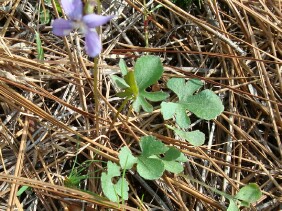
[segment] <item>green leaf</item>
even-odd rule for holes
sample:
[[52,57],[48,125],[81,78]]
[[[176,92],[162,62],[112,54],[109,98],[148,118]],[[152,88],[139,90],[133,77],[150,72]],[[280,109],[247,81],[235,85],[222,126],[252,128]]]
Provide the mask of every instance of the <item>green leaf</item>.
[[193,95],[194,92],[201,88],[203,84],[200,80],[196,79],[192,79],[185,83],[185,80],[181,78],[173,78],[168,81],[167,85],[171,90],[177,94],[179,101],[175,103],[171,102],[165,103],[167,102],[162,102],[161,107],[161,112],[165,120],[175,117],[176,123],[182,128],[188,128],[190,124],[190,120],[187,115],[187,111],[194,113],[198,117],[203,119],[208,120],[215,118],[223,112],[224,108],[220,99],[215,93],[209,90],[205,90],[197,94]]
[[129,148],[125,146],[126,147],[122,147],[119,153],[119,159],[120,165],[122,168],[123,169],[131,169],[136,162],[137,164],[137,158],[134,157],[131,152]]
[[197,79],[190,79],[186,84],[184,78],[171,78],[167,83],[167,87],[173,91],[175,93],[176,93],[179,99],[179,101],[186,101],[189,96],[194,95],[192,94],[203,86],[203,82]]
[[220,99],[215,93],[209,90],[205,90],[196,95],[190,96],[187,99],[187,103],[186,103],[188,110],[192,112],[198,117],[206,120],[210,120],[215,118],[223,112],[224,108]]
[[159,159],[155,158],[150,158],[142,156],[140,156],[138,157],[137,166],[137,170],[140,175],[141,176],[145,179],[149,180],[153,180],[157,179],[161,177],[165,169],[164,167],[164,163]]
[[188,160],[177,148],[173,147],[168,147],[154,137],[152,136],[145,136],[141,138],[139,145],[143,153],[137,158],[137,171],[143,178],[151,180],[160,178],[165,170],[175,173],[179,173],[183,171],[183,165],[179,162],[184,162]]
[[134,71],[129,71],[124,60],[120,60],[119,64],[124,80],[116,77],[112,77],[113,79],[120,88],[124,90],[123,92],[116,94],[120,97],[126,97],[133,100],[133,108],[136,112],[140,112],[141,108],[147,112],[153,112],[153,107],[147,100],[154,102],[161,101],[167,98],[169,94],[162,92],[156,92],[154,93],[150,92],[146,92],[146,88],[155,83],[156,83],[163,73],[163,67],[159,57],[155,56],[143,56],[137,59],[136,63],[134,67]]
[[158,155],[164,153],[170,149],[164,145],[161,141],[157,140],[156,139],[154,136],[143,136],[140,141],[140,145],[142,152],[142,157],[149,157],[153,155]]
[[139,90],[137,85],[136,82],[135,76],[133,71],[129,71],[124,77],[124,79],[129,86],[128,90],[129,88],[135,98],[137,97]]
[[44,59],[44,52],[42,46],[42,44],[39,33],[37,32],[35,32],[36,41],[37,47],[38,59],[41,61],[45,60]]
[[144,90],[139,92],[141,93],[140,94],[145,98],[152,102],[156,102],[165,100],[169,95],[170,94],[161,91],[155,92],[147,92]]
[[173,147],[169,147],[169,150],[165,152],[164,157],[163,156],[162,160],[169,161],[175,160],[180,157],[181,153],[177,148]]
[[136,63],[134,67],[134,71],[137,84],[140,90],[144,90],[151,85],[157,82],[162,75],[163,73],[163,67],[160,59],[158,56],[146,55],[148,56],[143,56],[138,59],[137,59]]
[[26,190],[30,189],[30,187],[25,185],[23,185],[17,192],[16,196],[21,196],[21,194],[23,194]]
[[161,105],[161,112],[165,121],[173,117],[175,113],[175,119],[177,124],[182,128],[188,128],[191,123],[190,119],[187,115],[186,113],[187,107],[185,104],[168,102],[162,102]]
[[122,76],[124,76],[128,73],[128,69],[124,60],[122,59],[120,59],[119,64],[120,69],[122,74]]
[[180,155],[176,160],[176,161],[181,162],[187,162],[188,160],[186,156],[182,153]]
[[124,200],[128,200],[128,196],[129,186],[128,182],[123,178],[120,178],[116,184],[115,185],[115,190],[118,195]]
[[174,161],[175,160],[169,161],[163,160],[165,170],[169,171],[173,173],[178,174],[182,172],[184,170],[183,165],[184,164],[178,163],[180,162]]
[[149,103],[148,102],[143,96],[138,96],[133,103],[133,108],[137,113],[140,112],[140,108],[141,108],[146,112],[151,113],[153,110],[153,106]]
[[103,172],[101,176],[101,183],[103,192],[108,199],[113,202],[119,202],[119,198],[118,193],[116,189],[116,186],[113,184],[112,179],[114,177],[120,176],[120,168],[117,164],[113,163],[110,161],[108,161],[107,164],[108,173]]
[[189,132],[183,131],[173,127],[167,125],[168,128],[172,129],[175,133],[176,134],[187,141],[194,146],[200,146],[204,144],[205,140],[205,135],[201,131],[197,130]]
[[228,207],[227,211],[239,211],[239,209],[237,205],[234,200],[230,199],[229,202],[230,202]]
[[251,183],[241,188],[237,194],[236,193],[235,198],[242,201],[242,205],[244,201],[245,202],[244,205],[245,206],[249,207],[250,203],[252,203],[258,200],[262,195],[262,194],[258,185],[254,183]]
[[161,101],[167,98],[168,94],[161,92],[157,92],[155,93],[151,92],[147,92],[144,90],[159,80],[163,73],[163,67],[159,57],[150,55],[146,56],[143,56],[138,59],[137,59],[136,63],[134,67],[134,72],[136,81],[139,91],[138,95],[133,104],[133,107],[136,112],[139,112],[141,108],[145,111],[149,113],[153,111],[153,107],[146,99],[153,102]]
[[110,75],[110,76],[112,80],[116,85],[117,86],[121,89],[125,89],[129,87],[129,86],[124,79],[119,77],[115,75]]

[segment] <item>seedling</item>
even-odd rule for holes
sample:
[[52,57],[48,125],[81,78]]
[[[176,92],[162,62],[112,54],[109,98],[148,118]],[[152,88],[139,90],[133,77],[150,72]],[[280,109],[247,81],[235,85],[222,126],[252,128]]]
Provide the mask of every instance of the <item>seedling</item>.
[[136,112],[140,112],[141,107],[146,112],[153,112],[153,106],[147,101],[156,102],[161,101],[167,98],[168,94],[161,91],[155,92],[147,92],[146,89],[159,80],[163,73],[163,67],[159,57],[155,56],[147,55],[149,56],[142,56],[141,58],[137,59],[136,63],[134,67],[134,71],[129,71],[124,61],[125,60],[121,60],[119,64],[122,74],[122,78],[114,75],[111,76],[112,79],[119,88],[124,91],[117,94],[120,97],[133,101],[133,108]]
[[134,164],[137,164],[137,171],[144,179],[152,180],[160,178],[165,170],[172,172],[177,174],[183,171],[183,166],[181,162],[187,161],[187,158],[177,149],[173,147],[168,147],[160,141],[153,136],[143,136],[140,141],[141,154],[137,157],[133,156],[131,152],[128,147],[123,147],[119,154],[120,164],[123,169],[131,169]]

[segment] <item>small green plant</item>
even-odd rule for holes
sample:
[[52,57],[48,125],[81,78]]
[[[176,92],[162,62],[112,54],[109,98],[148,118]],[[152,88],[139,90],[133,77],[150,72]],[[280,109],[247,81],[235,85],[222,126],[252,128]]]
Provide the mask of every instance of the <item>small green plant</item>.
[[75,167],[76,163],[77,162],[75,162],[71,171],[68,177],[64,180],[64,184],[66,187],[75,188],[80,188],[80,185],[81,181],[90,177],[88,174],[84,174],[84,173],[94,161],[90,160],[87,160]]
[[135,157],[132,155],[130,150],[126,147],[122,148],[119,154],[120,164],[123,169],[131,169],[134,164],[137,164],[137,172],[144,178],[149,180],[153,180],[158,179],[162,176],[164,171],[166,170],[177,174],[183,171],[183,165],[180,163],[187,161],[187,158],[177,149],[173,147],[168,147],[160,141],[153,136],[145,136],[140,139],[140,143],[141,153],[139,156]]
[[127,99],[133,101],[133,109],[137,112],[139,112],[141,108],[147,112],[153,112],[153,106],[147,101],[155,102],[162,101],[168,97],[167,93],[161,91],[155,92],[147,92],[146,89],[150,86],[155,83],[159,80],[163,73],[163,67],[159,57],[149,55],[138,58],[134,67],[134,71],[129,71],[124,61],[125,60],[121,60],[119,64],[123,78],[114,75],[110,76],[117,86],[123,91],[117,94],[119,97],[123,97]]
[[[132,169],[136,163],[136,168],[139,175],[145,179],[152,180],[159,179],[163,174],[165,170],[172,172],[177,174],[183,171],[183,167],[182,162],[186,162],[187,158],[177,149],[173,147],[168,147],[156,138],[152,136],[143,136],[140,140],[141,155],[134,157],[128,147],[122,147],[119,153],[119,158],[120,166],[112,162],[108,161],[107,166],[107,173],[103,172],[101,176],[102,189],[106,197],[107,197],[114,202],[118,202],[122,199],[123,200],[128,200],[128,193],[129,189],[128,184],[124,177],[125,171],[126,170]],[[120,177],[121,173],[121,167],[123,170],[123,177],[118,179],[117,183],[115,184],[111,181],[115,177]]]
[[[183,171],[183,163],[188,160],[179,149],[171,146],[167,146],[153,136],[145,136],[140,139],[139,146],[140,144],[141,154],[137,156],[133,155],[128,147],[122,147],[119,153],[119,158],[120,166],[111,162],[107,163],[107,173],[102,173],[101,179],[103,192],[111,201],[118,202],[121,200],[127,200],[129,187],[127,182],[124,177],[125,171],[131,169],[136,165],[136,169],[140,176],[148,180],[155,180],[160,178],[166,170],[173,173],[178,174]],[[205,140],[204,134],[198,130],[189,132],[185,131],[191,123],[190,119],[187,114],[188,111],[194,113],[197,117],[207,120],[215,118],[222,112],[224,108],[219,97],[213,92],[209,90],[204,90],[194,94],[197,91],[204,85],[202,81],[195,79],[190,79],[187,83],[184,79],[178,78],[172,78],[167,82],[167,87],[175,93],[178,98],[178,102],[161,102],[161,112],[165,121],[174,117],[180,129],[167,125],[173,131],[179,136],[190,142],[193,146],[199,146],[203,144]],[[156,102],[165,100],[169,95],[163,91],[155,92],[148,92],[146,89],[159,80],[163,73],[163,67],[159,57],[148,55],[150,56],[143,56],[137,60],[133,71],[128,70],[124,60],[119,61],[119,66],[121,70],[122,78],[115,75],[110,76],[113,81],[122,91],[117,94],[120,97],[126,98],[119,112],[127,102],[133,100],[133,107],[136,112],[139,112],[141,108],[146,112],[153,112],[153,107],[148,101]],[[115,177],[120,177],[120,172],[123,168],[123,177],[118,179],[116,185],[111,181]]]
[[250,207],[250,204],[256,202],[262,195],[262,193],[258,185],[254,183],[250,183],[241,188],[238,193],[234,196],[228,194],[215,188],[208,185],[203,182],[199,181],[188,175],[185,175],[181,174],[178,176],[181,176],[204,187],[209,189],[218,194],[225,197],[225,198],[229,200],[229,205],[227,209],[227,211],[239,211],[240,206],[241,207]]

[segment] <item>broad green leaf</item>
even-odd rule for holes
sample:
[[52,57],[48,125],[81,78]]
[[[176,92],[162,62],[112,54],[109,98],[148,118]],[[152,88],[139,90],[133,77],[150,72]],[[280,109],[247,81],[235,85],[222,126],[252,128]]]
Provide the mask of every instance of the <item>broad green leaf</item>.
[[239,209],[237,205],[234,200],[230,199],[229,202],[230,202],[228,207],[227,211],[239,211]]
[[124,200],[128,200],[128,196],[129,186],[128,182],[123,178],[120,178],[116,184],[115,185],[115,190],[118,195]]
[[43,61],[44,59],[44,52],[42,46],[42,44],[39,33],[37,32],[35,32],[36,42],[37,46],[38,60]]
[[171,78],[167,83],[167,87],[177,94],[178,97],[180,102],[184,101],[184,103],[187,99],[187,97],[193,95],[193,93],[199,89],[203,86],[203,82],[197,79],[190,79],[186,84],[184,78]]
[[163,67],[160,58],[157,56],[147,55],[149,56],[143,56],[138,59],[137,60],[135,65],[134,68],[135,77],[139,90],[144,90],[151,85],[155,83],[159,80],[163,73]]
[[21,196],[21,194],[23,194],[26,190],[30,189],[30,187],[25,185],[23,185],[17,192],[16,196]]
[[141,107],[146,112],[153,112],[153,107],[147,100],[154,102],[161,101],[167,98],[168,94],[161,92],[155,92],[157,93],[150,92],[146,92],[146,88],[155,83],[156,83],[163,73],[163,67],[159,57],[155,56],[143,56],[137,59],[136,63],[134,67],[134,71],[128,71],[126,64],[124,60],[120,60],[119,64],[124,80],[122,81],[116,78],[113,79],[120,88],[123,89],[123,92],[116,94],[120,97],[125,97],[129,99],[133,100],[133,108],[136,112],[140,112]]
[[120,59],[119,64],[120,69],[122,74],[122,76],[124,76],[128,73],[128,69],[124,60],[122,59]]
[[165,100],[169,95],[168,93],[160,91],[156,92],[148,92],[144,90],[139,92],[141,93],[140,94],[145,98],[152,102],[156,102]]
[[200,80],[196,79],[190,79],[186,84],[184,79],[180,78],[173,78],[168,81],[167,85],[171,90],[177,94],[179,101],[175,103],[171,102],[162,102],[161,107],[161,112],[165,120],[172,118],[175,116],[175,120],[178,125],[182,128],[188,128],[190,121],[189,117],[187,115],[188,110],[193,113],[198,117],[203,119],[208,120],[215,118],[221,113],[223,112],[224,108],[220,99],[215,93],[209,90],[205,90],[194,95],[192,94],[200,88],[201,88],[203,84]]
[[164,145],[161,141],[157,140],[156,139],[154,136],[145,136],[141,138],[140,143],[139,142],[142,152],[142,157],[149,157],[153,155],[158,155],[166,152],[169,148]]
[[182,172],[184,170],[183,165],[184,164],[178,163],[180,162],[174,161],[175,160],[169,161],[163,160],[165,170],[169,171],[173,173],[178,174]]
[[164,157],[161,159],[167,161],[171,161],[175,160],[180,157],[181,153],[177,148],[173,147],[169,147],[169,150],[165,152]]
[[[250,203],[252,203],[258,200],[262,195],[262,194],[258,185],[254,183],[251,183],[241,188],[237,194],[236,193],[235,198],[242,201],[242,205],[249,207]],[[246,203],[243,203],[244,202]]]
[[201,131],[197,130],[189,132],[183,131],[179,129],[170,126],[166,126],[169,128],[173,130],[174,130],[175,134],[176,134],[187,141],[194,146],[200,146],[204,144],[205,140],[205,135]]
[[125,89],[129,87],[129,86],[124,79],[119,77],[115,75],[110,75],[110,76],[112,80],[116,85],[117,86],[121,89]]
[[187,109],[193,113],[198,117],[206,120],[210,120],[215,118],[223,112],[224,108],[222,103],[220,99],[215,93],[210,90],[204,90],[196,95],[190,96],[187,99],[187,103],[184,103],[187,105]]
[[126,147],[122,147],[119,153],[119,159],[120,165],[122,168],[123,169],[131,169],[136,162],[137,164],[137,158],[134,157],[131,152],[129,148],[125,146]]
[[164,167],[164,163],[159,159],[154,158],[150,158],[142,156],[140,156],[138,157],[137,166],[137,170],[140,175],[141,176],[145,179],[149,180],[153,180],[157,179],[161,177],[165,169]]
[[169,102],[162,102],[161,105],[161,112],[165,121],[173,117],[175,113],[175,119],[177,124],[182,128],[188,128],[190,124],[191,124],[190,119],[187,115],[186,110],[187,110],[187,106],[185,104]]
[[153,111],[153,107],[146,99],[153,102],[161,101],[167,98],[168,94],[160,92],[155,93],[151,92],[147,92],[144,90],[159,80],[163,73],[163,67],[159,57],[150,55],[146,56],[143,56],[138,59],[137,59],[136,63],[134,67],[134,72],[136,81],[139,91],[138,95],[133,104],[133,107],[136,112],[139,112],[141,108],[145,111],[149,113]]
[[117,164],[113,163],[110,161],[108,161],[107,164],[107,168],[108,172],[107,173],[103,172],[101,176],[101,183],[103,192],[108,199],[113,202],[119,202],[119,198],[118,193],[115,186],[112,181],[112,178],[115,177],[120,176],[120,168]]

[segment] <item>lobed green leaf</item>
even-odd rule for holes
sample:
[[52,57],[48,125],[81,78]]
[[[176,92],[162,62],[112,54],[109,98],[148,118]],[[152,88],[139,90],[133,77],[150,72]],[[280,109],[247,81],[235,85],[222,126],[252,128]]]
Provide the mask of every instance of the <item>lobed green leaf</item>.
[[129,148],[125,146],[126,147],[122,147],[119,153],[119,159],[120,165],[122,168],[123,169],[131,169],[136,162],[137,164],[137,158],[134,157],[131,152]]

